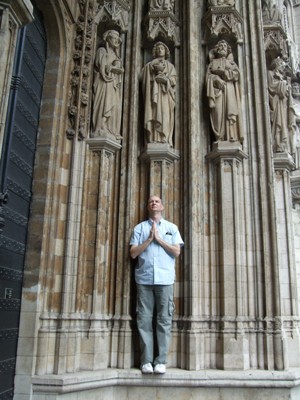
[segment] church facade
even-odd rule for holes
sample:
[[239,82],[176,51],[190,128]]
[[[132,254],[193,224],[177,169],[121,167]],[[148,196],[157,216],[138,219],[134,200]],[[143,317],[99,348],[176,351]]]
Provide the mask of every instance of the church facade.
[[[298,399],[300,395],[300,37],[300,0],[0,0],[0,185],[0,399],[137,399],[141,398],[208,399]],[[185,244],[177,261],[171,345],[166,374],[162,376],[143,376],[139,368],[139,342],[136,324],[136,290],[134,280],[135,262],[129,257],[129,242],[133,226],[147,218],[147,200],[151,194],[160,196],[165,206],[164,217],[178,225]]]

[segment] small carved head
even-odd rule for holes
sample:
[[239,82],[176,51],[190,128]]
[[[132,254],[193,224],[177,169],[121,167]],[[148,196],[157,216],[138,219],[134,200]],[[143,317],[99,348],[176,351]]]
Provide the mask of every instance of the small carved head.
[[280,73],[284,73],[286,68],[286,62],[279,56],[278,56],[271,62],[270,66],[270,70],[276,70],[282,72]]
[[154,44],[152,52],[154,58],[158,57],[160,56],[159,51],[160,48],[164,47],[165,52],[164,57],[166,59],[168,59],[170,56],[170,51],[166,44],[162,42],[158,42]]
[[105,32],[104,31],[103,38],[105,41],[109,41],[111,40],[116,42],[114,43],[118,46],[122,43],[122,39],[121,39],[118,31],[114,30],[109,30]]
[[218,54],[222,56],[228,56],[232,51],[231,47],[225,40],[221,40],[216,44],[215,49],[215,53]]

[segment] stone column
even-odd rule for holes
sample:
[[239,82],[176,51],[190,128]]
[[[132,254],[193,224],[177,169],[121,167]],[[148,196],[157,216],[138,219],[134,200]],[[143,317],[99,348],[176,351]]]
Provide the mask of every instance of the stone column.
[[278,270],[278,281],[280,297],[280,315],[275,316],[275,327],[277,335],[282,342],[283,362],[283,368],[299,367],[300,361],[299,314],[299,309],[297,285],[297,278],[294,242],[294,232],[291,208],[292,202],[291,179],[290,173],[295,167],[293,159],[288,153],[274,153],[275,182],[275,196],[277,219],[276,217],[277,231]]
[[247,156],[239,142],[218,142],[213,145],[213,150],[207,157],[214,163],[217,180],[219,239],[219,265],[220,327],[220,335],[217,366],[223,369],[235,369],[244,370],[249,368],[249,349],[248,340],[244,334],[244,323],[248,322],[245,312],[247,301],[246,295],[241,288],[246,265],[244,244],[245,230],[245,221],[243,217],[243,161]]
[[141,156],[141,160],[148,164],[149,164],[149,172],[148,179],[149,195],[157,195],[161,197],[164,203],[166,203],[168,195],[172,190],[172,186],[174,182],[174,176],[173,165],[174,161],[180,159],[179,152],[175,150],[167,144],[163,143],[148,143],[145,148]]
[[110,329],[109,325],[112,318],[112,306],[110,303],[110,299],[114,292],[112,285],[112,277],[113,273],[112,258],[112,240],[115,236],[114,218],[115,218],[114,208],[115,168],[115,162],[116,154],[122,147],[119,142],[109,138],[100,137],[87,140],[88,147],[98,158],[99,172],[98,176],[99,180],[91,183],[97,187],[96,192],[98,192],[96,222],[94,276],[89,335],[89,347],[88,352],[92,358],[90,365],[93,369],[106,368],[109,364],[110,345],[109,340]]
[[56,373],[74,372],[79,369],[80,357],[81,319],[77,307],[76,296],[77,298],[78,273],[80,253],[79,254],[81,234],[80,230],[82,213],[84,177],[84,162],[86,149],[84,141],[74,141],[73,146],[70,176],[69,204],[68,205],[66,234],[65,251],[64,276],[62,284],[62,291],[61,310],[58,318],[57,341],[57,350],[55,368]]

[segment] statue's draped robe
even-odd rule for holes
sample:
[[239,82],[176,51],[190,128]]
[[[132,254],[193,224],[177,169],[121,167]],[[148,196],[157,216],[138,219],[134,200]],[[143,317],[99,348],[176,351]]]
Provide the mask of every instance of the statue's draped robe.
[[[211,125],[217,141],[221,140],[226,141],[243,141],[243,130],[241,124],[241,119],[240,115],[241,109],[240,93],[238,84],[239,78],[239,71],[237,66],[234,62],[224,58],[217,58],[212,60],[208,67],[207,76],[207,94],[209,101]],[[225,89],[221,89],[216,86],[216,80],[222,81],[225,85]]]
[[144,126],[146,133],[148,143],[155,142],[168,143],[171,147],[173,144],[172,140],[174,128],[175,89],[176,81],[176,71],[174,65],[167,61],[163,61],[164,65],[164,69],[162,73],[167,79],[167,84],[160,83],[156,82],[155,78],[156,74],[153,65],[158,63],[159,59],[154,59],[143,68],[142,75],[142,80],[144,99]]
[[93,91],[93,106],[92,127],[92,131],[95,136],[99,136],[103,131],[107,131],[117,137],[120,135],[122,103],[122,74],[118,74],[109,72],[107,67],[115,64],[116,63],[121,64],[121,60],[111,48],[107,50],[102,47],[98,49],[95,60]]
[[273,148],[275,152],[281,152],[286,150],[293,154],[295,153],[294,135],[297,129],[295,120],[296,118],[296,114],[291,97],[291,88],[288,82],[282,74],[276,70],[268,71],[268,81],[269,95],[270,113],[273,142]]

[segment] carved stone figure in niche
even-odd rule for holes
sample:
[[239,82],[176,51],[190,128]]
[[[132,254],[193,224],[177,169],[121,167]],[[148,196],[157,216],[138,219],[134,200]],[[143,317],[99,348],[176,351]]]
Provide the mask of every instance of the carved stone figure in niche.
[[175,2],[175,0],[150,0],[149,3],[149,7],[150,11],[156,10],[171,11],[173,10]]
[[296,114],[292,97],[292,88],[286,73],[286,62],[280,57],[278,57],[272,61],[268,74],[268,84],[269,94],[270,114],[272,131],[273,147],[274,152],[283,152],[287,151],[293,155],[295,152],[294,137],[297,129],[296,122]]
[[263,22],[266,24],[270,24],[274,23],[278,24],[281,23],[282,15],[278,7],[274,2],[273,0],[262,0],[262,10]]
[[220,40],[210,52],[210,63],[207,70],[207,94],[209,101],[211,126],[215,135],[216,141],[243,141],[243,133],[240,113],[241,109],[239,85],[239,80],[240,74],[239,69],[233,58],[231,47],[225,40]]
[[214,6],[212,7],[219,6],[234,6],[235,4],[235,0],[208,0],[208,5],[209,7]]
[[295,117],[295,124],[296,122],[295,129],[295,138],[294,143],[295,151],[294,160],[296,165],[296,169],[300,169],[300,116],[300,85],[297,81],[292,84],[292,95],[294,103]]
[[144,99],[144,126],[146,133],[146,141],[149,143],[153,142],[164,143],[168,143],[171,147],[173,144],[172,139],[174,127],[175,94],[176,78],[176,71],[174,65],[166,60],[170,57],[170,52],[167,46],[161,42],[157,42],[153,48],[153,55],[154,59],[145,66],[142,71],[142,83]]
[[109,30],[104,33],[103,37],[106,43],[106,47],[100,47],[96,54],[94,66],[93,97],[92,132],[93,137],[109,135],[113,135],[117,139],[121,139],[120,133],[121,121],[122,91],[122,83],[124,70],[122,65],[122,61],[119,56],[119,48],[122,41],[117,31],[113,30]]

